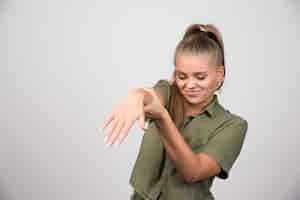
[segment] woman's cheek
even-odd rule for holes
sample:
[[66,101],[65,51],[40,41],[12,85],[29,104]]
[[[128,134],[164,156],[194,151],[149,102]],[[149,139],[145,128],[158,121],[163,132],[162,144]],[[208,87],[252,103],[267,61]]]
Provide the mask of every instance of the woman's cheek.
[[207,91],[213,91],[213,89],[215,86],[214,81],[210,80],[206,80],[208,81],[204,81],[202,84],[203,88],[206,88]]
[[202,82],[198,84],[201,89],[204,90],[208,91],[210,87],[210,83],[207,81],[202,81]]

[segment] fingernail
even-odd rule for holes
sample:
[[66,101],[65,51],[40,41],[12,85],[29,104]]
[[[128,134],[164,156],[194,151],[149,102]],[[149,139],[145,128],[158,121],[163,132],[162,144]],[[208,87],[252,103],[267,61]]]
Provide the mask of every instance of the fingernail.
[[107,147],[112,145],[112,142],[110,141],[107,143],[106,144]]
[[120,144],[120,141],[118,140],[116,140],[115,144],[118,145]]
[[106,135],[104,139],[105,142],[107,142],[108,136]]

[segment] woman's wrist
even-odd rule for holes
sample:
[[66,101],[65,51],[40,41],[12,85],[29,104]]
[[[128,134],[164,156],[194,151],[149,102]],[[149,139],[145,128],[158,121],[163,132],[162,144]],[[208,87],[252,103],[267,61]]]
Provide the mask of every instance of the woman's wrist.
[[144,89],[142,88],[136,88],[131,90],[130,89],[129,94],[140,97],[142,100],[144,105],[146,105],[152,102],[152,97],[151,93],[150,93]]
[[135,99],[137,99],[140,103],[140,101],[143,102],[144,100],[144,96],[143,91],[140,90],[140,88],[134,88],[136,89],[131,89],[128,93],[128,97]]

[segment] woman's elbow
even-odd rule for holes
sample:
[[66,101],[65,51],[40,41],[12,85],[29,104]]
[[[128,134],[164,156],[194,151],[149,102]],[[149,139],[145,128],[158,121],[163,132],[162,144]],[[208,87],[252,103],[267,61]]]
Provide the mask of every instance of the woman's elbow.
[[184,180],[185,182],[191,184],[189,183],[194,183],[195,181],[195,177],[191,176],[189,176],[185,175],[184,178]]
[[199,177],[198,170],[197,172],[196,168],[193,167],[189,167],[189,168],[181,172],[181,175],[184,181],[184,182],[188,183],[192,183],[196,182],[200,180]]

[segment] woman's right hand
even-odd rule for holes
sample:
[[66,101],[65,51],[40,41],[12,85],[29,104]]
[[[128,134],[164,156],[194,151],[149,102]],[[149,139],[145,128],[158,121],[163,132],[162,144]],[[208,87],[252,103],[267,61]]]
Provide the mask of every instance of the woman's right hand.
[[138,120],[140,128],[144,129],[145,118],[144,107],[144,93],[138,89],[135,89],[130,91],[128,95],[123,99],[120,102],[116,107],[105,119],[101,124],[101,128],[105,130],[107,127],[106,133],[105,142],[109,144],[115,144],[113,143],[119,144],[123,141],[128,134],[129,129],[131,128],[136,120]]

